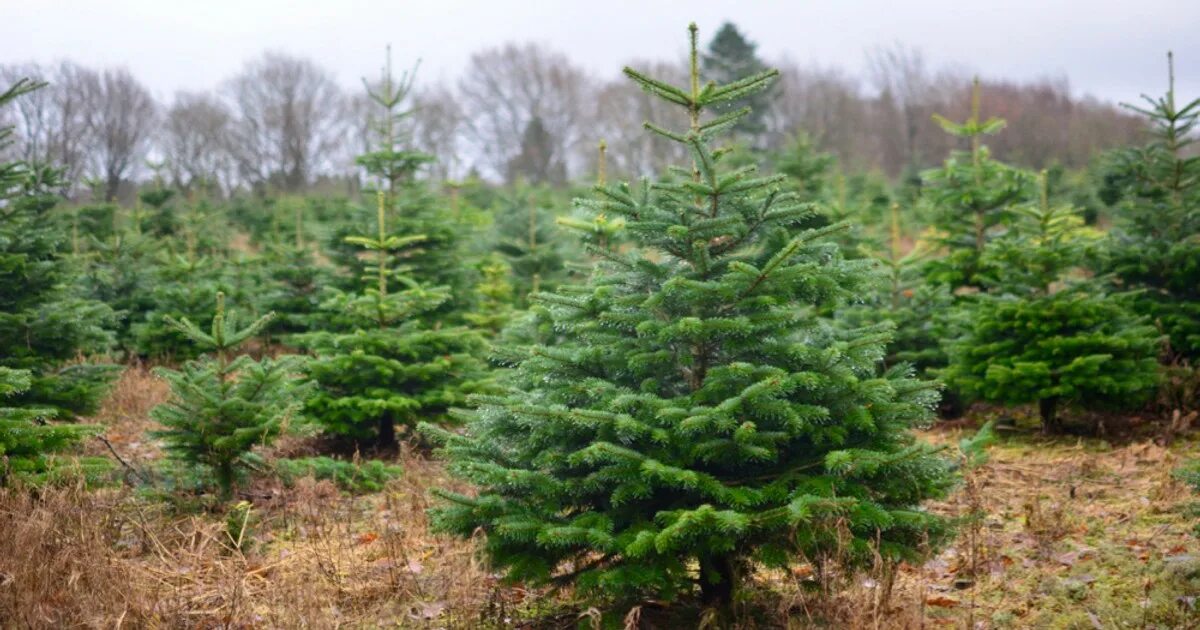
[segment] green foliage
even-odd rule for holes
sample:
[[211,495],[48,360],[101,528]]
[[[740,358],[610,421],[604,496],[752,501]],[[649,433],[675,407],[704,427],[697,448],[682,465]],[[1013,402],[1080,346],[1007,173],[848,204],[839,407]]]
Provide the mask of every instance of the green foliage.
[[330,275],[329,270],[318,263],[310,246],[301,245],[276,245],[268,249],[264,262],[269,281],[265,283],[265,293],[259,301],[265,311],[275,312],[276,316],[269,324],[268,331],[271,335],[286,338],[291,335],[311,331],[321,320],[322,288],[327,282]]
[[[495,208],[494,251],[502,256],[511,269],[517,308],[527,307],[529,295],[538,291],[553,290],[566,278],[565,260],[567,256],[562,230],[556,227],[554,213],[549,209],[553,199],[545,189],[518,187],[513,193],[501,199]],[[591,223],[583,222],[585,228]]]
[[946,160],[941,168],[922,173],[923,185],[922,194],[933,203],[932,225],[938,232],[938,242],[946,251],[945,257],[931,262],[928,271],[930,281],[956,289],[960,287],[980,287],[980,259],[989,242],[995,238],[1009,218],[1011,206],[1028,199],[1032,181],[1027,172],[1007,165],[992,159],[986,147],[981,144],[982,137],[999,132],[1004,126],[1004,121],[995,118],[980,120],[979,103],[979,83],[976,79],[972,100],[972,113],[964,123],[954,123],[940,116],[934,118],[948,134],[969,139],[972,148],[968,152],[956,151]]
[[[67,229],[52,210],[58,198],[49,191],[56,187],[56,172],[36,169],[20,163],[0,163],[0,367],[29,371],[30,385],[5,403],[17,407],[45,408],[52,419],[73,419],[75,415],[93,413],[115,371],[113,367],[80,363],[66,364],[82,355],[101,353],[109,348],[113,338],[108,330],[115,317],[107,305],[79,296],[75,291],[74,266],[68,256]],[[0,106],[35,88],[37,84],[25,81],[0,94]],[[0,128],[0,150],[10,130]]]
[[484,530],[488,555],[511,579],[576,585],[580,590],[615,595],[671,597],[687,594],[697,582],[706,603],[727,607],[755,562],[778,568],[799,557],[820,558],[841,550],[851,565],[871,564],[875,550],[888,562],[919,556],[926,541],[936,543],[944,532],[944,520],[919,508],[923,500],[944,494],[951,482],[948,464],[913,439],[907,429],[928,420],[937,396],[933,385],[915,380],[902,368],[875,373],[887,336],[876,328],[845,333],[815,313],[849,299],[871,284],[868,264],[843,260],[829,236],[842,227],[797,231],[793,226],[812,217],[812,208],[781,188],[785,176],[759,176],[753,165],[730,170],[713,143],[747,114],[745,110],[710,117],[710,109],[764,90],[777,75],[771,70],[721,85],[699,81],[695,26],[691,26],[691,86],[676,87],[627,68],[624,73],[647,92],[688,111],[691,128],[677,131],[646,123],[649,131],[689,147],[694,162],[654,184],[598,186],[592,198],[576,202],[585,209],[624,219],[629,246],[623,251],[589,250],[600,260],[587,283],[533,296],[560,336],[557,344],[500,349],[513,364],[506,394],[478,397],[464,435],[424,424],[423,430],[443,443],[451,471],[480,488],[477,497],[441,491],[448,503],[433,512],[437,528],[467,537]]
[[66,460],[55,458],[52,454],[71,449],[84,439],[101,432],[102,428],[96,425],[72,424],[49,422],[54,415],[54,410],[29,407],[11,408],[4,406],[8,399],[29,389],[32,381],[30,372],[0,367],[0,488],[16,481],[24,484],[39,485],[77,472],[87,478],[95,477],[109,469],[107,461],[102,458],[75,458]]
[[1200,157],[1195,150],[1197,125],[1200,121],[1200,98],[1181,104],[1176,101],[1173,66],[1166,95],[1158,98],[1145,97],[1148,107],[1131,109],[1147,117],[1154,137],[1146,146],[1115,151],[1108,158],[1105,174],[1109,189],[1109,197],[1119,208],[1108,261],[1104,268],[1112,274],[1122,288],[1140,290],[1134,305],[1138,312],[1148,316],[1170,338],[1169,360],[1185,359],[1194,363],[1200,360]]
[[499,333],[512,318],[513,314],[514,292],[510,281],[511,269],[497,254],[492,254],[478,264],[479,273],[481,280],[476,289],[479,299],[475,308],[464,316],[468,324],[474,328],[495,335]]
[[296,381],[304,363],[301,357],[287,356],[276,359],[266,358],[256,361],[245,355],[230,357],[246,340],[262,332],[271,316],[265,316],[244,327],[239,327],[233,313],[225,313],[224,294],[218,293],[210,330],[206,332],[187,319],[167,318],[167,322],[203,351],[212,351],[212,355],[188,362],[179,371],[159,367],[154,372],[171,386],[171,399],[151,410],[151,417],[165,427],[152,436],[162,439],[170,456],[185,464],[200,467],[211,473],[223,497],[229,497],[248,465],[246,457],[255,445],[267,445],[279,434],[301,405],[309,386]]
[[1153,328],[1126,309],[1127,296],[1105,294],[1095,281],[1072,275],[1082,265],[1087,245],[1096,241],[1070,206],[1051,206],[1044,191],[1040,205],[1013,209],[1018,218],[1008,234],[988,246],[980,260],[982,282],[988,289],[959,314],[965,334],[947,344],[952,363],[943,375],[948,383],[970,396],[1008,404],[1038,403],[1045,430],[1059,430],[1058,409],[1063,403],[1093,409],[1126,409],[1143,402],[1153,393],[1159,377],[1155,358],[1159,339]]
[[390,480],[399,477],[403,472],[403,467],[387,464],[378,460],[359,462],[342,461],[322,456],[318,457],[279,460],[274,463],[275,471],[286,484],[292,484],[295,480],[306,477],[311,477],[317,480],[330,480],[343,491],[358,494],[362,494],[382,491]]
[[151,297],[155,258],[153,253],[158,246],[152,239],[136,232],[126,231],[113,235],[107,242],[92,238],[84,258],[78,281],[81,293],[112,308],[117,319],[113,327],[117,348],[127,355],[136,353],[137,349],[134,328],[145,312],[153,308],[154,303]]
[[[369,440],[388,448],[396,445],[395,424],[412,427],[421,419],[437,419],[451,407],[462,404],[469,393],[480,390],[486,376],[481,362],[476,357],[483,351],[482,337],[470,330],[453,327],[432,327],[423,322],[421,316],[437,309],[451,297],[447,286],[427,288],[390,267],[396,253],[424,240],[424,234],[400,236],[387,232],[385,199],[380,192],[376,237],[354,236],[346,240],[372,253],[373,262],[364,269],[373,275],[363,290],[353,293],[337,292],[323,305],[335,328],[296,336],[296,342],[316,355],[307,369],[318,390],[306,403],[305,411],[329,432],[356,440]],[[398,291],[390,290],[398,282],[403,288]]]
[[799,199],[805,201],[820,202],[827,201],[831,194],[831,183],[836,163],[834,156],[818,150],[810,137],[803,132],[799,132],[792,139],[786,148],[774,160],[775,169],[791,178]]
[[[891,235],[889,247],[882,252],[867,250],[869,257],[878,262],[884,271],[884,290],[873,292],[839,311],[839,319],[852,327],[875,325],[889,320],[894,326],[893,337],[883,362],[887,366],[910,364],[921,374],[926,374],[935,369],[945,367],[948,359],[940,343],[949,332],[946,315],[953,307],[953,298],[946,286],[927,283],[923,275],[931,253],[924,244],[920,243],[908,252],[904,252],[899,206],[893,204],[891,214]],[[943,397],[943,404],[950,402]]]
[[960,439],[958,446],[960,457],[965,468],[977,468],[987,463],[989,457],[987,449],[998,441],[994,428],[994,421],[988,421],[972,436]]
[[139,320],[133,323],[130,330],[137,353],[145,357],[183,359],[193,358],[205,351],[178,328],[168,323],[167,317],[189,319],[193,321],[201,321],[209,317],[216,295],[228,290],[220,260],[204,256],[190,257],[185,255],[160,252],[150,275],[150,289],[144,296],[146,304]]

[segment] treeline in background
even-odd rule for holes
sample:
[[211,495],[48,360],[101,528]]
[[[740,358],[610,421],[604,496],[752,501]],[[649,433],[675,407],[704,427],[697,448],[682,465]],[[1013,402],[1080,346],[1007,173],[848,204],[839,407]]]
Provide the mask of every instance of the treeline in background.
[[[20,63],[0,65],[0,78],[10,84],[22,76],[46,81],[51,85],[8,108],[2,122],[15,127],[15,141],[8,154],[30,162],[55,164],[64,170],[61,193],[73,199],[132,201],[136,185],[154,179],[186,194],[199,188],[211,195],[293,193],[321,189],[334,193],[358,192],[362,179],[353,157],[368,150],[374,109],[361,89],[348,89],[314,60],[270,52],[247,62],[241,71],[208,91],[182,91],[160,101],[126,68],[93,68],[70,60],[55,64]],[[655,165],[682,155],[678,147],[642,133],[642,119],[670,120],[679,116],[621,77],[592,77],[565,54],[540,45],[515,43],[475,52],[456,82],[425,81],[414,63],[404,105],[411,113],[405,126],[404,146],[439,156],[422,174],[434,182],[478,177],[493,183],[525,182],[558,186],[588,177],[595,169],[594,144],[603,137],[610,145],[608,170],[616,177],[653,174]],[[852,76],[836,69],[807,66],[788,60],[770,60],[782,73],[773,88],[754,99],[755,113],[739,130],[746,145],[768,153],[785,150],[800,134],[848,171],[912,177],[921,169],[936,164],[955,143],[930,120],[933,112],[959,119],[968,112],[972,77],[965,72],[933,68],[919,50],[898,44],[869,51],[867,76]],[[984,110],[1011,122],[1010,131],[990,142],[996,157],[1037,169],[1059,165],[1071,169],[1086,167],[1097,151],[1136,142],[1145,128],[1138,118],[1110,103],[1074,96],[1065,77],[1023,83],[983,78]],[[751,40],[730,24],[714,36],[704,59],[705,71],[718,78],[767,67]],[[648,68],[669,80],[682,80],[685,64],[678,60],[635,60],[631,65]],[[379,82],[374,72],[364,70],[368,84]]]

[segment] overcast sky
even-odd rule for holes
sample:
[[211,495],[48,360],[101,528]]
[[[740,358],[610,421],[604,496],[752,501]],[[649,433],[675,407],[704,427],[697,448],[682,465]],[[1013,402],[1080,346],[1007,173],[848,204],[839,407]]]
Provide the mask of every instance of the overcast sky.
[[613,77],[623,62],[633,58],[672,58],[683,54],[686,22],[696,20],[705,39],[725,19],[733,20],[758,43],[763,56],[841,68],[858,75],[871,47],[898,42],[921,48],[933,67],[956,66],[993,78],[1068,77],[1074,93],[1128,101],[1144,91],[1159,95],[1165,86],[1165,51],[1175,50],[1180,96],[1200,96],[1200,1],[1194,0],[779,0],[775,1],[561,0],[290,0],[0,0],[0,62],[74,60],[91,65],[126,65],[162,98],[179,89],[208,89],[237,71],[244,61],[268,49],[306,55],[333,71],[344,85],[355,85],[363,74],[375,75],[390,42],[397,67],[422,57],[424,81],[457,76],[473,50],[510,41],[537,41],[559,49],[594,73]]

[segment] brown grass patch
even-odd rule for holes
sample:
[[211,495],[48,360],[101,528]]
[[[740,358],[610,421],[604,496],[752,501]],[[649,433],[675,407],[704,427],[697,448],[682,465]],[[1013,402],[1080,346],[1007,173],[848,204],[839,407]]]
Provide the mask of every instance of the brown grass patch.
[[[406,471],[384,491],[359,498],[341,494],[327,482],[304,480],[289,488],[262,478],[247,490],[248,509],[188,510],[188,496],[165,502],[128,489],[85,490],[79,487],[0,491],[0,627],[292,628],[297,627],[572,627],[599,621],[599,612],[562,595],[502,584],[478,556],[476,543],[431,534],[426,512],[433,486],[470,491],[424,454],[405,448],[394,458]],[[1200,627],[1200,615],[1187,607],[1190,585],[1200,585],[1200,565],[1193,579],[1188,558],[1200,558],[1200,543],[1191,532],[1195,519],[1181,508],[1195,498],[1168,473],[1185,459],[1200,456],[1200,444],[1183,438],[1167,448],[1146,440],[1114,447],[1098,440],[1048,440],[1019,434],[992,449],[992,460],[976,472],[985,516],[975,552],[979,568],[970,580],[962,580],[969,553],[962,539],[920,566],[902,565],[891,574],[885,566],[856,576],[830,571],[828,583],[817,583],[811,566],[799,562],[789,570],[757,573],[746,606],[748,628],[844,627],[848,628]],[[143,467],[163,455],[147,436],[149,409],[166,398],[166,386],[141,366],[126,369],[97,418],[120,455]],[[643,603],[628,610],[609,611],[605,620],[625,618],[631,627],[656,628],[695,625],[704,615],[687,604]],[[960,493],[930,509],[956,516],[971,508]],[[267,454],[308,453],[320,442],[293,439]],[[927,440],[953,445],[969,427],[927,432]]]

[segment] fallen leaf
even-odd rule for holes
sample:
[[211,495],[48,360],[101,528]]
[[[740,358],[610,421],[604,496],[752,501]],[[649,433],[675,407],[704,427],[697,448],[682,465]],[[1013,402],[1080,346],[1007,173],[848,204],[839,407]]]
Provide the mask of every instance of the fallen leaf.
[[957,607],[960,603],[959,599],[946,595],[938,594],[934,594],[927,597],[925,601],[927,605],[946,608],[950,608]]
[[358,538],[358,544],[363,545],[369,544],[375,541],[379,538],[378,534],[374,532],[368,532],[361,534]]

